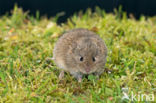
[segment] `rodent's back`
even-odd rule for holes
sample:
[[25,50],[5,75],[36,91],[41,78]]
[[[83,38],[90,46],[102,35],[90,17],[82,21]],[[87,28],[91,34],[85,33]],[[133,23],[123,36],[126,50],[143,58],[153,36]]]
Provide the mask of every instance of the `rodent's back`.
[[65,55],[63,55],[65,51],[69,50],[70,46],[77,40],[83,37],[87,37],[88,35],[92,36],[96,34],[86,29],[74,29],[72,30],[71,30],[63,34],[58,40],[55,45],[55,46],[53,53],[55,58],[57,54],[59,57],[60,55],[63,56]]

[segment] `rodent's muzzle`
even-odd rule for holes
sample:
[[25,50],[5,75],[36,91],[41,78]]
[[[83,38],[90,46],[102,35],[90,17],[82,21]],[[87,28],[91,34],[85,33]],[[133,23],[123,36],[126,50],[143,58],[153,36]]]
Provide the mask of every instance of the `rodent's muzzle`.
[[86,67],[88,68],[85,68],[85,70],[87,73],[90,72],[91,68],[90,70],[90,67]]

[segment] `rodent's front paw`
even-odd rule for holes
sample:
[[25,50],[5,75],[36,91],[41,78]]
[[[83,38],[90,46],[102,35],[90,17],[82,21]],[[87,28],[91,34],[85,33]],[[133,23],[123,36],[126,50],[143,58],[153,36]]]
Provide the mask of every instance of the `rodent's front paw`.
[[82,82],[82,77],[79,77],[78,80],[79,83]]
[[59,79],[61,80],[64,76],[64,71],[61,71],[59,75]]
[[82,79],[83,75],[81,73],[77,72],[72,72],[71,74],[79,81],[77,82],[82,82]]

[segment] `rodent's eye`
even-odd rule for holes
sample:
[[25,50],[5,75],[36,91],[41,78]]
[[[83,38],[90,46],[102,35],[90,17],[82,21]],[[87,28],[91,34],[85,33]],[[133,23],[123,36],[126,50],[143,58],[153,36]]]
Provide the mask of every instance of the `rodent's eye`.
[[95,59],[95,57],[92,57],[93,62],[97,61]]
[[80,61],[83,61],[83,57],[80,57]]

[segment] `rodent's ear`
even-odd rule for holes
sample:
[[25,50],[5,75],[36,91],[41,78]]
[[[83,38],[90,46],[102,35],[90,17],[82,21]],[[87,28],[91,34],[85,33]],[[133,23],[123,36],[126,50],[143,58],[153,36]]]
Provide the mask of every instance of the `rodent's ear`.
[[72,43],[71,47],[72,45],[72,48],[76,48],[77,46],[77,44],[76,43]]
[[103,52],[106,56],[107,54],[107,49],[105,44],[104,41],[100,40],[97,40],[97,44],[96,44],[101,54],[102,53],[103,55]]

